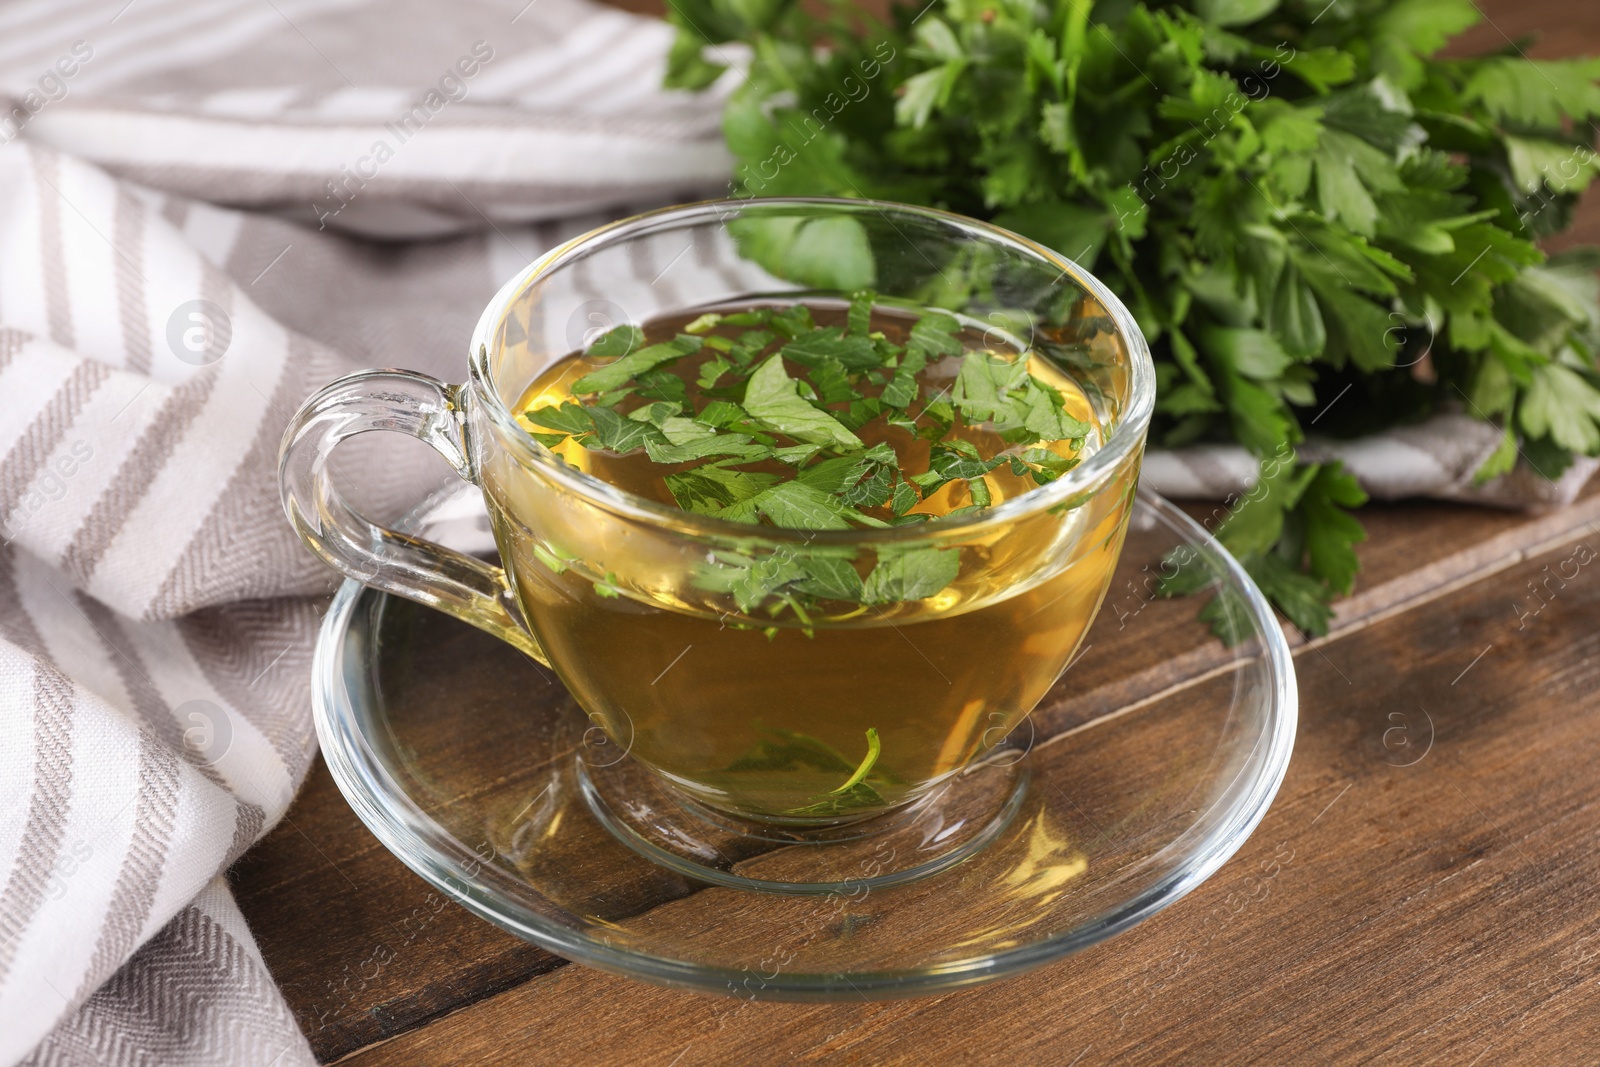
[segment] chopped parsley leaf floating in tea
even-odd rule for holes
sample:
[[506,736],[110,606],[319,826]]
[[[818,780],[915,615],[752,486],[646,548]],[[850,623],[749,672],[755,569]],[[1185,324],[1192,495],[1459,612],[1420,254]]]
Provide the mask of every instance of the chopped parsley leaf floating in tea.
[[[543,493],[538,479],[500,486],[514,499],[541,498],[510,533],[506,563],[533,623],[556,641],[581,641],[609,650],[573,688],[628,713],[637,758],[713,791],[732,809],[822,822],[876,812],[909,799],[973,745],[974,716],[1029,707],[1060,672],[1049,642],[1064,656],[1087,625],[1115,553],[1115,535],[1075,538],[1057,522],[1093,494],[1046,500],[1017,536],[1002,522],[943,537],[873,535],[897,527],[983,512],[1060,479],[1101,443],[1094,405],[1067,369],[966,317],[912,309],[863,291],[850,300],[706,309],[609,330],[580,352],[547,367],[514,408],[530,434],[572,470],[670,510],[649,533],[568,493]],[[695,750],[660,742],[685,707],[696,710]],[[1005,667],[1022,680],[997,699],[986,670],[967,670],[967,663]],[[1044,576],[1058,588],[1045,590],[1034,557],[1083,569]],[[722,519],[679,537],[685,513]],[[646,647],[668,652],[657,666],[636,671]],[[1105,502],[1117,501],[1135,472],[1127,465]],[[684,703],[686,690],[719,694],[710,704]],[[1051,635],[1044,648],[1025,638],[1034,631]],[[773,729],[750,720],[755,713],[773,717]],[[673,668],[687,652],[693,668]]]
[[[908,313],[876,306],[876,294],[862,291],[846,306],[808,305],[755,306],[618,327],[599,336],[584,352],[550,367],[529,389],[519,412],[531,435],[564,461],[604,481],[667,506],[732,522],[805,531],[843,531],[906,525],[975,513],[1059,478],[1079,462],[1093,429],[1089,401],[1064,372],[1027,352],[990,350],[983,335],[946,312]],[[957,547],[881,545],[864,550],[819,542],[713,549],[690,579],[699,591],[727,597],[743,618],[725,625],[779,635],[758,612],[774,620],[785,613],[808,635],[816,624],[935,597],[957,580],[964,555]],[[597,572],[589,576],[601,597],[626,595],[627,584]],[[573,565],[566,555],[547,547],[537,558],[558,575]],[[852,796],[871,788],[859,780],[848,788]]]
[[[1029,487],[1050,483],[1075,465],[1092,426],[1073,414],[1067,398],[1024,353],[990,351],[964,340],[962,323],[947,313],[930,310],[919,317],[882,315],[874,310],[875,293],[859,292],[836,324],[819,324],[807,304],[703,313],[663,340],[633,325],[618,326],[597,338],[582,356],[584,373],[536,399],[521,415],[536,440],[560,454],[570,445],[633,462],[625,488],[653,482],[678,508],[724,520],[805,530],[836,530],[900,525],[972,513]],[[868,594],[902,586],[912,593],[932,584],[894,574],[868,581]],[[850,584],[837,568],[822,567],[811,584],[838,592]],[[612,462],[593,472],[607,480],[621,469]],[[996,471],[1013,479],[1007,486],[994,484]],[[954,556],[933,571],[954,568]]]

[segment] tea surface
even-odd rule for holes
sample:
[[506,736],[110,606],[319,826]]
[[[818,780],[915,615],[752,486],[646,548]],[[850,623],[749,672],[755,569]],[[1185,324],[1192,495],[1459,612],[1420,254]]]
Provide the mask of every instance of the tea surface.
[[915,317],[857,304],[848,308],[807,305],[743,308],[656,321],[645,330],[622,326],[547,370],[526,393],[518,410],[536,436],[570,464],[616,486],[668,505],[739,521],[810,529],[909,524],[1002,502],[1071,470],[1099,437],[1093,409],[1074,382],[1046,360],[995,344],[999,331],[980,332],[941,312]]

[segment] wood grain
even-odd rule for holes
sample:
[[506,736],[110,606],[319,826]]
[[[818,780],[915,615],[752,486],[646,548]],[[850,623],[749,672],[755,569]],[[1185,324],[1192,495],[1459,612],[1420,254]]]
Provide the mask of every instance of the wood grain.
[[[236,865],[232,875],[242,909],[261,935],[262,951],[319,1055],[330,1059],[420,1025],[566,963],[475,919],[421,882],[377,843],[348,809],[320,761],[285,822]],[[1080,661],[1039,714],[1041,747],[1053,734],[1142,701],[1172,699],[1224,660],[1219,646],[1195,639],[1192,601],[1150,601],[1140,585],[1137,535]],[[1359,630],[1371,617],[1423,609],[1431,590],[1505,566],[1529,545],[1581,529],[1600,515],[1600,493],[1571,508],[1535,517],[1451,506],[1396,507],[1379,518],[1392,526],[1362,548],[1381,558],[1367,562],[1379,582],[1360,591],[1334,636]],[[480,685],[462,678],[459,690],[438,697],[473,702],[491,716],[510,694],[550,683],[544,671],[507,649],[500,660],[485,664]],[[494,649],[463,627],[444,626],[435,632],[455,637],[423,648],[413,670],[423,678],[443,674],[462,653],[461,642]],[[1123,642],[1152,643],[1163,651],[1161,667],[1129,677],[1119,647]],[[1340,652],[1321,641],[1312,649],[1296,635],[1298,663],[1343,661]]]
[[[873,1063],[1052,1062],[1317,1062],[1471,1063],[1488,1052],[1493,1063],[1540,1048],[1543,1062],[1579,1062],[1600,1036],[1600,945],[1594,884],[1600,805],[1590,769],[1600,752],[1600,584],[1592,562],[1520,627],[1512,604],[1531,605],[1526,585],[1577,556],[1566,544],[1412,612],[1375,623],[1299,662],[1306,701],[1294,766],[1275,806],[1243,851],[1188,899],[1107,945],[1006,983],[925,1000],[827,1005],[745,1004],[656,989],[573,966],[546,975],[357,1056],[361,1064],[519,1063],[536,1047],[541,1062],[714,1063],[830,1059]],[[1580,542],[1593,560],[1600,537]]]
[[[1590,564],[1538,612],[1527,583],[1545,581],[1578,542],[1599,548],[1600,492],[1571,508],[1538,517],[1424,502],[1368,508],[1362,580],[1324,641],[1295,640],[1304,710],[1294,766],[1276,805],[1245,850],[1184,902],[1102,948],[996,986],[910,1002],[821,1006],[753,1005],[674,993],[575,967],[472,917],[404,869],[357,821],[319,762],[285,821],[229,873],[268,964],[320,1058],[377,1063],[545,1062],[734,1063],[786,1059],[855,1062],[1390,1062],[1397,1063],[1592,1062],[1600,1033],[1600,929],[1595,923],[1600,791],[1594,789],[1600,584]],[[1194,604],[1149,603],[1134,568],[1116,588],[1068,688],[1040,716],[1059,732],[1140,700],[1152,711],[1176,700],[1216,661],[1207,647],[1179,639]],[[1499,0],[1462,48],[1482,51],[1540,28],[1533,55],[1600,53],[1600,16],[1592,3]],[[1131,679],[1117,672],[1119,642],[1135,639],[1171,652],[1162,668]],[[537,669],[509,653],[484,687],[543,683]],[[1600,241],[1600,210],[1590,198],[1568,240]],[[1416,765],[1400,768],[1420,747],[1429,721],[1434,745]],[[624,0],[617,6],[658,11],[652,0]]]

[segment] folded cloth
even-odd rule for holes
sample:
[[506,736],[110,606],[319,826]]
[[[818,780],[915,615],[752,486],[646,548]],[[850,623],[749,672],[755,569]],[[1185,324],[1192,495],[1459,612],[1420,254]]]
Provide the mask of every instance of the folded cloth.
[[[720,93],[674,94],[658,89],[670,33],[659,23],[574,1],[209,0],[20,0],[0,13],[0,486],[0,1063],[310,1063],[311,1049],[272,982],[220,873],[283,815],[315,752],[309,711],[311,642],[331,575],[295,539],[277,504],[275,448],[292,411],[321,383],[360,366],[405,366],[460,381],[470,328],[500,283],[538,254],[615,215],[725,189],[731,163],[719,136]],[[1465,495],[1485,442],[1478,424],[1457,420],[1348,445],[1329,445],[1379,494]],[[377,463],[351,442],[359,500],[384,518],[449,475],[420,444],[391,438]],[[1165,489],[1217,497],[1247,486],[1255,465],[1235,449],[1151,455],[1147,476]],[[1497,491],[1503,503],[1542,502],[1507,479]]]
[[[311,1053],[219,875],[283,816],[316,750],[309,709],[311,643],[332,574],[297,542],[278,505],[275,451],[290,414],[321,383],[366,365],[408,366],[460,380],[471,326],[502,280],[541,252],[621,212],[714,193],[727,182],[715,101],[658,90],[669,33],[659,23],[570,0],[537,0],[520,11],[489,0],[396,3],[121,0],[108,4],[30,0],[0,12],[0,398],[0,1063],[311,1063]],[[379,462],[356,464],[360,500],[390,517],[448,475],[435,456],[390,437]],[[350,235],[373,232],[433,239],[384,245]]]
[[0,80],[0,92],[32,96],[37,106],[12,119],[31,137],[130,180],[210,202],[279,212],[298,221],[389,237],[438,235],[509,221],[556,219],[629,201],[652,202],[725,190],[732,165],[720,134],[720,94],[666,93],[659,88],[671,31],[659,22],[575,0],[471,0],[443,5],[430,0],[276,0],[272,3],[214,0],[198,10],[180,0],[122,0],[74,5],[28,0],[0,13],[1,55],[14,78]]
[[[1579,456],[1560,476],[1548,479],[1521,461],[1511,472],[1478,485],[1477,471],[1502,442],[1502,431],[1490,424],[1460,413],[1442,413],[1414,426],[1399,427],[1350,441],[1311,437],[1295,451],[1298,458],[1313,462],[1341,461],[1373,499],[1388,500],[1422,497],[1500,507],[1536,510],[1566,505],[1576,497],[1600,463],[1600,459]],[[1245,448],[1232,445],[1200,445],[1174,450],[1151,449],[1142,468],[1142,483],[1173,499],[1224,500],[1247,492],[1257,480],[1260,464]]]

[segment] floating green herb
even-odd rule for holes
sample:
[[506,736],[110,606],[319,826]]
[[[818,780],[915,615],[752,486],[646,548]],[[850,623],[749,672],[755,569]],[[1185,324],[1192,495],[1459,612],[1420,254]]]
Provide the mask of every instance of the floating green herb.
[[[981,511],[995,502],[994,472],[1044,486],[1074,465],[1092,427],[1069,413],[1064,393],[1035,374],[1026,352],[995,352],[963,339],[960,320],[940,310],[895,318],[887,330],[875,328],[876,293],[854,292],[840,323],[819,323],[811,308],[800,304],[703,313],[655,344],[635,325],[620,326],[597,338],[582,356],[587,366],[557,402],[530,407],[521,414],[535,439],[550,449],[573,445],[646,465],[680,509],[733,522],[815,531],[881,527]],[[857,569],[853,554],[805,547],[754,557],[714,552],[697,574],[701,589],[731,594],[743,612],[768,601],[769,610],[792,612],[805,626],[824,600],[874,606],[926,598],[946,587],[960,572],[957,550],[881,551],[871,570]],[[886,436],[895,431],[927,444],[926,459],[910,470]],[[952,482],[965,486],[969,503],[962,508],[919,508]],[[935,389],[924,377],[937,367],[944,385]],[[618,592],[609,579],[595,587],[605,596]],[[988,444],[983,452],[967,437],[975,432]]]

